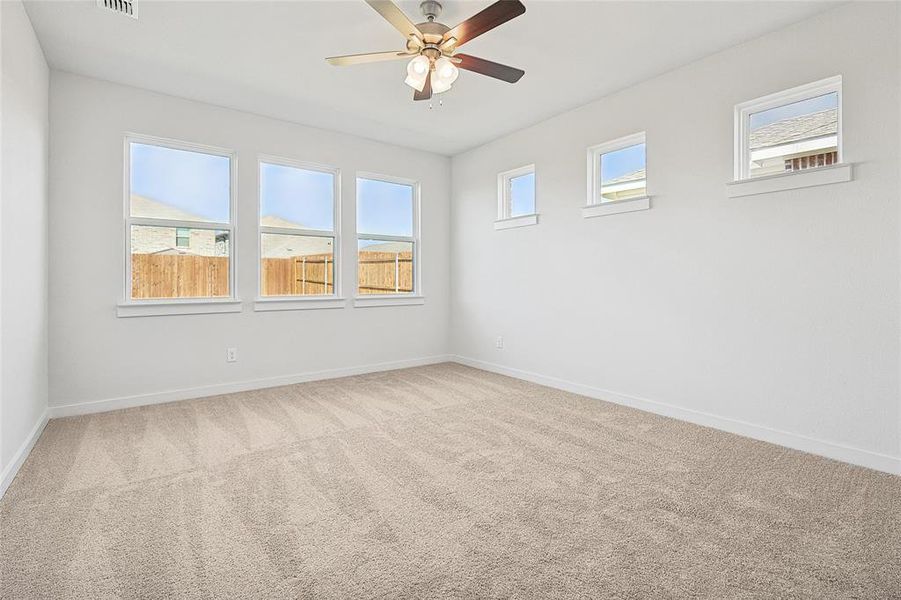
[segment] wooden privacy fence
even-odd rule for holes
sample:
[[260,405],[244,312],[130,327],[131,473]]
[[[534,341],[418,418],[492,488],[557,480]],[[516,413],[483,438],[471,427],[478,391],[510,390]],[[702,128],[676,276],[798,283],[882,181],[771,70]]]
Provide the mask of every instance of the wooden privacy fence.
[[229,257],[214,257],[187,255],[144,254],[132,254],[132,298],[218,297],[229,296]]
[[301,257],[281,258],[264,258],[262,262],[261,283],[262,296],[331,294],[334,289],[334,261],[331,254],[321,254]]
[[413,291],[413,261],[411,252],[375,252],[359,251],[358,256],[358,288],[361,293],[378,294],[408,293]]
[[[161,254],[132,254],[132,298],[222,297],[229,295],[229,258],[225,257]],[[261,292],[263,296],[331,294],[334,290],[334,262],[331,253],[301,257],[262,259]],[[358,257],[358,286],[361,293],[368,294],[408,293],[413,291],[413,261],[411,252],[373,252],[361,251]]]

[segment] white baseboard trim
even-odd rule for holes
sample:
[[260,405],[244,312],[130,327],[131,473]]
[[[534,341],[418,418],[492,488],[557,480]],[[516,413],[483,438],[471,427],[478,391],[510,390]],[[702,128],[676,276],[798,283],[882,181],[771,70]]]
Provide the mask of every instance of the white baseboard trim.
[[453,354],[452,360],[457,363],[593,398],[610,402],[720,430],[750,438],[775,444],[840,461],[901,476],[901,458],[861,449],[742,421],[664,403],[631,396],[561,379]]
[[3,468],[2,473],[0,473],[0,500],[2,498],[36,443],[43,431],[49,419],[48,410],[45,410],[18,450],[13,456],[7,466]]
[[323,380],[420,366],[452,361],[451,355],[438,355],[427,357],[316,371],[291,375],[187,388],[87,402],[49,406],[49,418],[58,418],[90,414],[122,409],[184,400],[294,384],[318,380]]

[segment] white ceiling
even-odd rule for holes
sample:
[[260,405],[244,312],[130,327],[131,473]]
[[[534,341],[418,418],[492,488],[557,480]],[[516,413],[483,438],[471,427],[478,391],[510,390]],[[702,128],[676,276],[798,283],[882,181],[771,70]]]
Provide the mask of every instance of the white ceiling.
[[[138,21],[98,9],[94,0],[27,2],[27,9],[51,67],[291,121],[446,154],[454,154],[720,50],[804,19],[833,5],[821,2],[608,2],[524,0],[528,12],[464,46],[464,52],[525,69],[525,78],[513,85],[463,71],[451,91],[441,96],[445,105],[429,110],[428,103],[411,101],[412,90],[404,85],[405,61],[337,68],[324,62],[326,56],[402,49],[404,38],[362,0],[305,2],[217,1],[168,2],[140,0]],[[488,5],[491,1],[447,0],[441,20],[451,27]],[[419,22],[418,0],[403,0],[400,5],[415,22]]]

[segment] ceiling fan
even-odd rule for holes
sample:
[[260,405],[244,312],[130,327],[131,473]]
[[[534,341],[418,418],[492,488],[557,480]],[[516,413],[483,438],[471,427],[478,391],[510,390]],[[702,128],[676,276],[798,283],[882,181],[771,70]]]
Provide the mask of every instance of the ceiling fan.
[[436,0],[424,0],[419,7],[427,21],[414,25],[392,0],[365,0],[369,5],[406,37],[406,49],[401,52],[381,52],[331,57],[326,59],[331,65],[344,66],[412,57],[408,64],[405,83],[414,89],[413,100],[428,100],[434,95],[449,90],[459,74],[458,68],[485,75],[511,83],[517,82],[524,74],[522,70],[469,55],[456,53],[459,46],[524,13],[526,7],[518,0],[500,0],[452,28],[436,21],[442,10],[442,5]]

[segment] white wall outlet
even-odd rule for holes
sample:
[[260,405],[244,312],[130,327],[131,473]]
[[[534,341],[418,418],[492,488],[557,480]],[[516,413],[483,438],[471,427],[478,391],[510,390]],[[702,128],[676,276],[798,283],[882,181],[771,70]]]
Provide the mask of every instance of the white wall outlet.
[[498,336],[496,339],[496,348],[499,349],[503,349],[504,347],[504,340],[502,336]]
[[226,353],[226,362],[237,362],[237,348],[227,348]]

